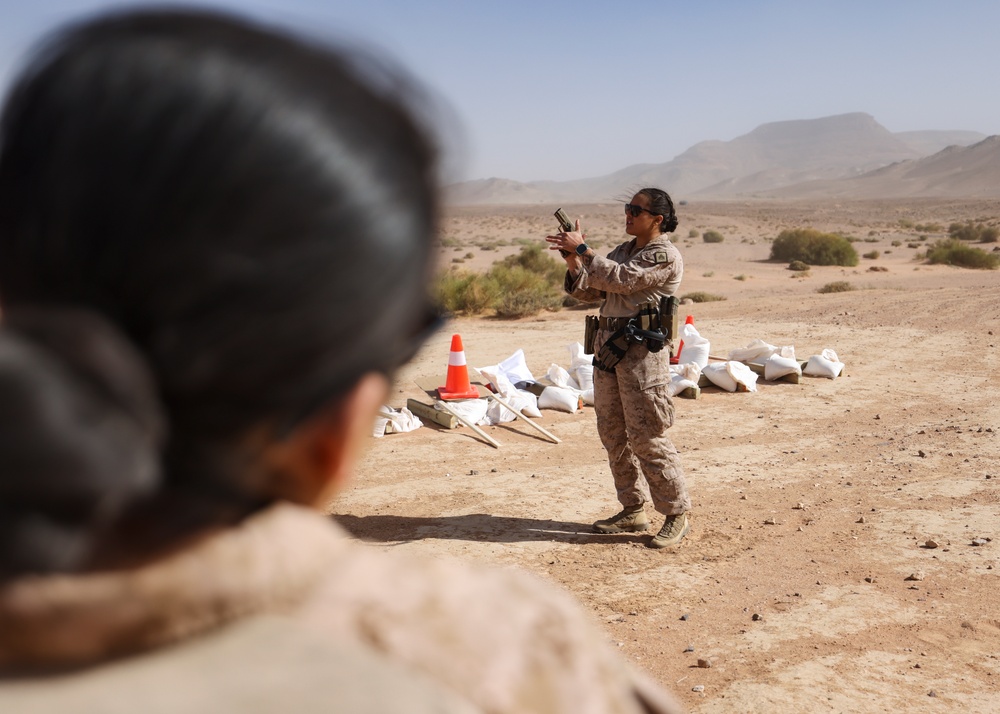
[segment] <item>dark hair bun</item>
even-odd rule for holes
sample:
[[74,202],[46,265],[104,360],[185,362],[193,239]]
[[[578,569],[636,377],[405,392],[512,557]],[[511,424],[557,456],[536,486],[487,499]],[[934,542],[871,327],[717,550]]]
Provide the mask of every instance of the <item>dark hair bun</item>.
[[164,435],[163,423],[148,370],[136,352],[110,325],[92,313],[74,310],[22,310],[5,313],[0,334],[0,455],[0,578],[27,572],[69,571],[84,565],[91,545],[104,526],[117,518],[128,505],[156,491],[160,478],[160,450]]

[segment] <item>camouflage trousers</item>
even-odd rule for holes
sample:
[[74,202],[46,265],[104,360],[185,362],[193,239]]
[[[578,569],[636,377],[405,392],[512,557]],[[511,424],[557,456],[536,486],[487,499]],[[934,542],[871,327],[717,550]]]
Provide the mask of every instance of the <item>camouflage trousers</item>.
[[595,401],[598,431],[608,457],[619,501],[624,506],[638,505],[650,499],[656,511],[668,515],[676,515],[689,511],[691,507],[679,455],[666,433],[674,420],[674,405],[668,393],[670,348],[651,355],[643,345],[633,345],[612,373],[594,369]]

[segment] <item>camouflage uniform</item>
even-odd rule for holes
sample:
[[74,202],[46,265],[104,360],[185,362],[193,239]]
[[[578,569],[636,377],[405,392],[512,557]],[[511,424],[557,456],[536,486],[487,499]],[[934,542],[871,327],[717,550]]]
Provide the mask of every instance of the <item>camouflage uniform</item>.
[[[677,704],[645,675],[633,668],[567,593],[525,572],[478,566],[444,558],[422,559],[356,542],[326,516],[288,504],[277,504],[168,555],[129,569],[20,578],[0,583],[0,711],[106,712],[111,711],[200,712],[243,711],[252,700],[256,712],[391,711],[447,714],[678,714]],[[47,676],[3,676],[40,668]]]
[[[639,505],[650,499],[656,511],[668,515],[678,515],[690,511],[690,502],[678,454],[666,431],[674,422],[674,405],[668,393],[670,345],[653,354],[644,345],[632,345],[612,373],[596,369],[594,375],[595,398],[598,432],[607,452],[619,500],[626,507]],[[614,318],[635,316],[643,304],[674,294],[682,278],[683,262],[680,252],[663,234],[638,250],[634,239],[617,247],[605,258],[596,255],[589,266],[582,267],[575,279],[567,273],[566,289],[572,296],[585,301],[603,300],[600,312],[602,317]],[[597,331],[595,353],[614,332],[610,328]]]

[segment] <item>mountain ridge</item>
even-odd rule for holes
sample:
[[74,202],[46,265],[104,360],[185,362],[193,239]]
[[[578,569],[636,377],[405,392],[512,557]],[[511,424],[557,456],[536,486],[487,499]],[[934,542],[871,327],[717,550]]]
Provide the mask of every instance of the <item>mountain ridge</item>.
[[[648,185],[664,186],[676,198],[723,199],[752,197],[759,194],[794,195],[794,186],[810,184],[809,194],[830,182],[852,179],[894,164],[927,158],[952,144],[962,146],[979,143],[988,137],[977,132],[934,130],[893,133],[877,122],[874,117],[861,111],[825,117],[765,123],[727,142],[713,139],[698,142],[668,162],[636,164],[602,176],[566,181],[543,181],[521,182],[501,178],[479,179],[445,187],[446,203],[458,205],[607,202],[628,198],[635,189]],[[962,184],[982,195],[993,195],[989,179],[986,186],[975,186],[975,180],[968,176]],[[929,188],[933,182],[925,177],[920,183]],[[869,180],[869,187],[882,184]]]

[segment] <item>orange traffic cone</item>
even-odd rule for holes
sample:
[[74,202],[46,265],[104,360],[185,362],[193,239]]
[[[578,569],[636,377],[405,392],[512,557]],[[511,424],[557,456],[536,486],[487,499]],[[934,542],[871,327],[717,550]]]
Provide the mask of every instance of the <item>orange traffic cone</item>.
[[479,397],[478,389],[474,387],[470,383],[464,350],[460,334],[453,334],[449,358],[446,386],[437,388],[439,399],[446,400],[471,399]]
[[[678,348],[676,354],[669,360],[673,364],[678,364],[684,343],[682,338],[679,342]],[[694,324],[693,316],[688,314],[684,323],[692,325]]]

